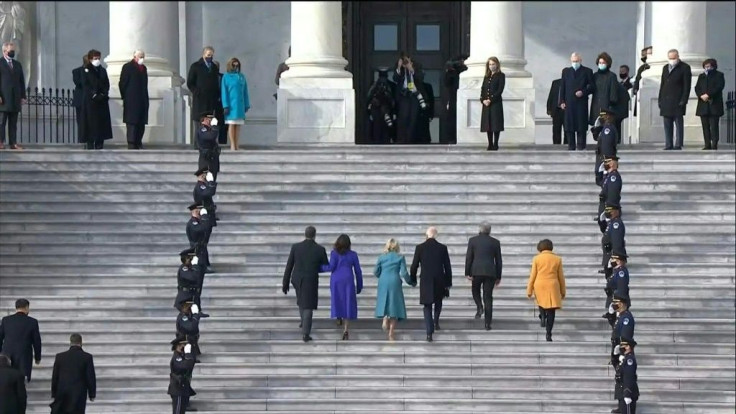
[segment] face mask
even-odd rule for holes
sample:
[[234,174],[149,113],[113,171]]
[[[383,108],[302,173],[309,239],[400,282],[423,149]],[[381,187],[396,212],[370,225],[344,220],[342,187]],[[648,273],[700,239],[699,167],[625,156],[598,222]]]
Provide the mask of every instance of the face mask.
[[580,68],[581,64],[580,62],[572,62],[571,65],[574,70],[578,70],[576,69]]
[[497,66],[495,65],[490,65],[489,67],[492,72],[495,72],[497,70]]
[[102,64],[101,63],[100,59],[93,59],[91,62],[92,65],[96,67],[98,67]]
[[212,57],[209,57],[205,58],[205,61],[209,64],[211,64],[213,62],[213,58]]
[[144,61],[144,58],[139,58],[137,61],[137,62],[139,65],[143,65]]
[[607,69],[607,65],[605,64],[598,64],[598,69],[601,71],[603,71]]
[[668,62],[670,66],[674,66],[678,63],[679,59],[669,59]]
[[13,50],[7,52],[7,56],[12,59],[15,57],[15,51]]
[[238,66],[233,66],[233,72],[238,72],[240,71],[240,67]]
[[706,75],[710,73],[713,69],[711,68],[705,68],[704,71]]
[[613,268],[617,267],[618,265],[616,261],[610,261],[610,266]]
[[620,78],[622,79],[626,79],[628,76],[628,74],[626,73],[620,73]]

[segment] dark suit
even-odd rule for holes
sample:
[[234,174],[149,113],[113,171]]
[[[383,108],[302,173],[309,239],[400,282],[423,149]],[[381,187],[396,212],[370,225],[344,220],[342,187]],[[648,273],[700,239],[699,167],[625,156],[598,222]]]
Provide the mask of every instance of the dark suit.
[[17,312],[16,314],[4,317],[0,323],[0,344],[2,344],[2,353],[11,358],[11,366],[19,369],[30,381],[33,361],[40,362],[42,347],[38,324],[37,320],[29,316],[22,312]]
[[[681,61],[670,70],[669,65],[664,65],[662,71],[661,81],[658,98],[658,104],[664,124],[666,148],[682,148],[684,137],[684,123],[683,118],[686,113],[686,107],[691,89],[692,75],[690,66]],[[677,130],[677,137],[673,146],[673,123]]]
[[[558,106],[559,99],[561,79],[555,79],[552,83],[547,101],[547,114],[552,117],[553,125],[553,144],[557,145],[563,143],[562,134],[562,127],[564,119],[564,110]],[[567,144],[567,135],[564,138],[564,143]]]
[[283,277],[282,286],[283,290],[287,292],[290,281],[295,290],[302,323],[303,335],[308,336],[311,331],[313,309],[317,309],[318,305],[319,274],[321,266],[329,264],[325,248],[318,244],[313,239],[307,239],[292,246]]
[[[725,86],[725,79],[723,73],[714,69],[708,74],[704,73],[700,74],[695,86],[695,93],[698,99],[696,111],[696,115],[701,118],[705,148],[717,149],[717,145],[719,140],[719,118],[724,115],[723,94],[723,90]],[[705,93],[709,97],[707,103],[699,98]]]
[[[420,304],[424,305],[424,315],[427,335],[431,335],[434,331],[434,327],[438,324],[444,298],[449,296],[449,290],[452,286],[452,276],[451,265],[447,247],[433,238],[429,238],[424,242],[416,246],[415,252],[410,271],[412,284],[417,284],[417,271],[421,265]],[[432,308],[434,303],[434,319]]]
[[123,121],[126,125],[126,132],[128,145],[128,149],[142,149],[142,140],[148,120],[149,105],[148,82],[147,68],[143,65],[139,65],[136,61],[131,61],[123,65],[121,72],[119,83],[119,88],[121,96],[123,100]]
[[[469,239],[466,256],[465,271],[465,276],[472,276],[472,294],[477,308],[485,310],[485,321],[486,325],[490,325],[492,321],[493,303],[493,289],[496,283],[501,280],[502,274],[502,259],[500,241],[487,234],[480,234]],[[483,299],[481,302],[481,286],[483,291]]]
[[81,66],[72,70],[72,74],[74,86],[72,102],[75,109],[75,117],[77,125],[77,138],[79,141],[79,135],[82,129],[82,116],[83,94],[82,78],[83,74],[84,66]]
[[11,60],[11,64],[4,57],[0,59],[0,97],[3,101],[0,105],[0,142],[5,143],[5,129],[7,123],[9,144],[11,146],[16,145],[18,113],[21,111],[21,100],[26,98],[26,88],[22,65],[19,61]]
[[9,366],[4,362],[0,362],[0,414],[24,414],[26,411],[27,397],[24,378],[22,373],[16,369]]
[[53,369],[51,389],[53,401],[51,405],[53,414],[84,414],[86,407],[86,402],[88,395],[90,399],[96,398],[96,379],[93,356],[85,351],[79,346],[71,346],[69,350],[56,355]]

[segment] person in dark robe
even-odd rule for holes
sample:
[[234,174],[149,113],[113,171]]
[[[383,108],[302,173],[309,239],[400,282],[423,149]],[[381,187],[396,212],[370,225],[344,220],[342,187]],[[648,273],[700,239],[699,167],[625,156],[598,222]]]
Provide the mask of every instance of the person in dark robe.
[[86,54],[82,56],[83,65],[72,70],[72,74],[73,82],[75,86],[72,95],[72,103],[75,110],[75,117],[77,128],[77,138],[78,142],[81,142],[80,136],[82,129],[83,120],[82,119],[83,93],[83,87],[82,83],[83,71],[89,62]]
[[98,150],[103,149],[104,141],[113,138],[109,105],[109,94],[110,84],[106,69],[101,66],[101,52],[93,49],[88,52],[89,63],[84,69],[82,80],[83,98],[82,117],[83,121],[79,142],[86,143],[86,149],[93,149]]
[[147,67],[144,64],[145,53],[141,50],[136,50],[132,60],[123,65],[121,72],[119,83],[119,88],[123,104],[123,121],[126,125],[126,136],[128,145],[128,149],[142,149],[142,141],[148,119],[149,103]]
[[704,145],[703,150],[717,150],[719,138],[719,118],[724,115],[723,94],[723,90],[725,86],[725,78],[722,72],[717,70],[717,61],[714,59],[706,59],[702,65],[704,72],[699,75],[695,87],[695,93],[698,99],[696,111],[696,115],[700,117],[701,121],[705,146]]
[[578,150],[585,150],[586,146],[586,136],[588,125],[588,97],[593,91],[593,74],[591,69],[582,65],[582,57],[577,53],[571,54],[571,67],[563,68],[561,76],[559,107],[564,110],[564,129],[570,151]]
[[561,79],[555,79],[552,83],[547,101],[547,115],[552,118],[552,138],[554,146],[562,143],[567,144],[567,136],[564,137],[564,143],[562,136],[562,128],[564,120],[564,110],[558,106],[559,99]]
[[424,90],[426,94],[424,97],[426,103],[426,107],[420,109],[418,116],[417,122],[416,143],[421,144],[431,144],[431,137],[430,126],[431,122],[434,118],[435,102],[434,92],[431,84],[425,82],[423,85]]
[[396,85],[397,92],[395,100],[397,109],[397,142],[400,144],[411,144],[416,143],[416,139],[417,123],[419,115],[419,111],[427,107],[427,100],[423,97],[427,94],[424,90],[424,74],[419,65],[415,64],[410,57],[402,53],[397,65],[396,71],[393,75],[393,80]]
[[442,96],[443,96],[442,103],[445,115],[445,119],[441,124],[441,130],[439,140],[440,144],[456,144],[457,140],[457,93],[459,86],[459,78],[461,73],[468,69],[464,62],[467,58],[467,55],[460,55],[451,60],[446,63],[443,81],[444,90]]
[[368,95],[367,113],[369,117],[368,126],[368,135],[370,144],[390,144],[395,135],[394,108],[395,85],[388,78],[388,73],[389,69],[382,67],[379,71],[379,76],[370,89]]
[[601,111],[606,110],[616,111],[616,107],[619,101],[619,85],[615,74],[610,70],[612,63],[612,58],[607,52],[601,52],[597,58],[597,70],[593,75],[594,90],[592,95],[589,119],[589,125],[593,126]]
[[51,404],[51,414],[57,414],[76,413],[81,414],[85,413],[87,397],[93,403],[96,397],[96,377],[93,356],[82,349],[82,338],[80,334],[75,333],[70,336],[70,350],[56,354],[52,374],[51,393],[54,400]]
[[481,88],[480,100],[482,104],[482,109],[480,127],[480,131],[487,133],[488,145],[487,151],[497,151],[500,138],[500,134],[504,129],[504,119],[502,94],[505,87],[505,75],[501,70],[501,66],[497,57],[491,57],[487,60],[486,71]]
[[[289,66],[283,60],[278,66],[276,72],[275,79],[275,83],[278,87],[280,83],[280,78],[282,73],[289,70]],[[291,45],[288,50],[288,57],[291,57]],[[277,99],[277,93],[273,94],[274,99]]]
[[[214,48],[210,46],[206,46],[203,50],[201,58],[190,66],[187,77],[187,87],[191,92],[193,96],[191,111],[191,119],[193,123],[193,131],[199,130],[200,114],[206,112],[212,114],[218,119],[224,119],[224,115],[221,103],[221,96],[220,87],[221,83],[219,65],[214,60]],[[226,131],[224,136],[226,140]]]

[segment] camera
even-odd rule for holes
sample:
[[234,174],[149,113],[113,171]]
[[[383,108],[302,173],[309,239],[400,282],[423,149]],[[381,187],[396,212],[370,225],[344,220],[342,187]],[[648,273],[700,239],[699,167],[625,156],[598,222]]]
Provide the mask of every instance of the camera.
[[426,109],[426,103],[421,93],[417,93],[417,98],[419,102],[419,104],[422,109]]
[[468,57],[467,55],[459,55],[450,60],[445,63],[445,67],[447,71],[451,71],[462,72],[468,69],[464,62]]

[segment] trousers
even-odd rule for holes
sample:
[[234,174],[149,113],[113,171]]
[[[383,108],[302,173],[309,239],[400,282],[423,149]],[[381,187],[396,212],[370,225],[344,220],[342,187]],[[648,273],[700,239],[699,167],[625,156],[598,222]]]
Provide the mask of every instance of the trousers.
[[719,140],[719,117],[713,117],[701,116],[701,122],[703,133],[705,148],[717,149],[717,145]]
[[[562,131],[564,120],[564,112],[561,110],[556,110],[552,112],[552,130],[553,144],[558,145],[562,143]],[[567,143],[567,137],[565,137],[565,143]]]
[[623,414],[636,414],[636,401],[633,401],[627,406],[624,400],[620,398],[619,403],[619,411]]
[[304,337],[310,335],[312,326],[313,310],[311,309],[300,309],[300,315],[302,323],[302,333]]
[[[484,310],[484,318],[486,324],[492,324],[493,306],[493,292],[496,282],[496,278],[487,276],[473,276],[471,288],[473,298],[477,308]],[[481,295],[481,288],[482,290],[482,298]]]
[[185,414],[189,401],[190,397],[187,395],[180,395],[178,396],[171,396],[172,400],[172,410],[173,414]]
[[432,304],[425,304],[423,309],[424,313],[425,325],[427,335],[434,333],[434,328],[436,324],[438,324],[442,307],[442,299]]
[[10,146],[16,145],[17,141],[17,132],[18,112],[0,112],[0,142],[4,143],[6,134],[6,126],[7,124],[8,142]]
[[[576,150],[576,142],[577,142],[577,150],[586,150],[586,135],[587,133],[585,129],[580,131],[565,131],[566,138],[568,143],[568,150]],[[577,135],[577,141],[574,136]]]
[[142,149],[142,140],[145,130],[145,124],[126,124],[126,134],[128,149]]
[[[669,149],[674,148],[680,149],[683,145],[684,136],[683,125],[684,127],[683,115],[672,117],[663,117],[664,130],[665,134],[665,147]],[[676,140],[673,147],[673,127],[676,128]]]
[[416,144],[417,121],[419,116],[419,104],[414,96],[408,94],[399,96],[397,104],[398,109],[396,122],[397,126],[397,135],[396,139],[398,144]]

